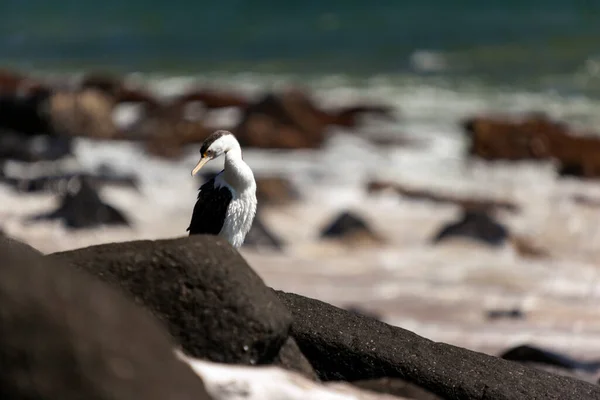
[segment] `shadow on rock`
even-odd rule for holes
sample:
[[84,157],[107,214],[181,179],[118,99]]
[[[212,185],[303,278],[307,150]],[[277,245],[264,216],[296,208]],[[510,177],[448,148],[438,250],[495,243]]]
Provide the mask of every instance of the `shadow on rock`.
[[171,341],[164,329],[148,312],[129,301],[121,294],[85,273],[57,263],[53,263],[31,247],[6,238],[0,238],[0,257],[3,261],[0,271],[0,301],[3,305],[0,314],[0,356],[2,367],[0,382],[3,399],[139,399],[160,400],[166,399],[209,400],[208,396],[201,381],[190,368],[176,358]]

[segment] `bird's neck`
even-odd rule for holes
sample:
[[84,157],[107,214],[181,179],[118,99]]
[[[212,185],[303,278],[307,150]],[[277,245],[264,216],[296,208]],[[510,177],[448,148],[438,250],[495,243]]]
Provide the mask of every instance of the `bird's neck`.
[[243,161],[241,149],[238,147],[234,147],[225,154],[224,170],[223,177],[227,183],[237,191],[241,192],[245,190],[255,190],[255,183],[253,173],[249,166]]

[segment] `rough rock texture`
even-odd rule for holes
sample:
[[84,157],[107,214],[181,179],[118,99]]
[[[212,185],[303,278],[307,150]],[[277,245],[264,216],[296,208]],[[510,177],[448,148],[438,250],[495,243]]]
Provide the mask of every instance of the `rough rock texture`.
[[202,383],[189,367],[178,360],[173,353],[173,345],[163,326],[145,310],[134,304],[117,291],[88,275],[59,264],[53,265],[33,248],[13,240],[0,237],[0,327],[0,399],[83,399],[100,400],[169,399],[194,400],[209,399]]
[[442,343],[433,342],[403,329],[351,313],[322,302],[293,294],[275,292],[295,317],[291,332],[303,352],[323,380],[355,380],[386,377],[396,377],[404,379],[447,399],[504,399],[508,400],[529,399],[600,399],[600,387],[584,382],[525,367],[512,362]]
[[318,380],[317,375],[310,363],[303,354],[293,338],[289,337],[281,348],[273,364],[284,368],[293,371],[300,373],[306,377],[313,380]]
[[180,342],[186,353],[196,357],[228,363],[258,364],[271,362],[286,339],[291,321],[291,315],[239,254],[223,239],[210,235],[195,235],[190,237],[153,241],[136,241],[101,245],[50,255],[52,259],[86,270],[108,282],[118,285],[149,308],[162,320],[166,322],[172,335]]

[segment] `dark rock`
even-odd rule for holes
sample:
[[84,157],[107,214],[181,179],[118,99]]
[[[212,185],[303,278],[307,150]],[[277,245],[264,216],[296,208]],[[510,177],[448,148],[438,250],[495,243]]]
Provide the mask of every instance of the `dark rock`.
[[277,236],[269,230],[267,226],[263,222],[260,213],[257,213],[252,226],[245,239],[243,246],[248,248],[269,249],[279,251],[283,249],[284,245],[283,241]]
[[36,260],[37,257],[43,256],[43,253],[26,243],[11,237],[0,231],[0,249],[4,254],[6,258],[2,260],[11,263],[18,261],[22,261],[26,259],[31,259]]
[[276,291],[277,295],[293,314],[294,319],[291,334],[321,379],[353,381],[382,378],[401,378],[449,400],[492,399],[504,400],[535,399],[600,399],[600,387],[584,382],[525,367],[516,363],[442,343],[430,341],[411,332],[365,317],[351,313],[322,302],[297,295]]
[[51,259],[88,271],[106,281],[121,288],[150,309],[168,325],[170,333],[177,339],[187,354],[199,358],[204,358],[217,362],[247,364],[263,364],[272,362],[287,338],[292,316],[239,254],[224,240],[214,235],[194,235],[176,239],[152,241],[138,241],[100,245],[51,255]]
[[25,135],[14,131],[0,130],[0,159],[5,160],[12,160],[28,162],[43,161],[52,161],[61,159],[72,155],[72,143],[70,138],[58,137],[43,134],[41,135]]
[[129,222],[122,212],[110,205],[103,202],[99,195],[86,177],[77,176],[69,180],[67,184],[59,206],[56,210],[49,213],[38,215],[31,218],[32,221],[62,219],[66,226],[73,229],[92,228],[104,225],[124,225],[129,226]]
[[129,301],[121,294],[85,273],[51,262],[26,245],[0,239],[0,301],[2,305],[0,313],[0,398],[5,399],[73,399],[123,399],[170,399],[209,400],[201,380],[188,366],[178,360],[173,351],[173,345],[163,327],[148,312]]
[[123,174],[118,174],[110,169],[106,168],[100,168],[97,172],[93,173],[75,172],[50,174],[31,177],[9,176],[6,175],[1,178],[1,181],[8,184],[18,191],[26,193],[49,192],[61,192],[60,188],[66,186],[69,181],[82,179],[94,187],[100,188],[107,185],[138,189],[138,180],[135,175]]
[[379,378],[381,379],[363,380],[351,382],[354,385],[362,389],[377,393],[393,395],[398,397],[419,400],[442,400],[444,399],[413,384],[397,378]]
[[504,318],[513,319],[523,319],[525,316],[523,312],[519,309],[515,308],[516,309],[500,309],[488,310],[486,313],[487,318],[492,320]]
[[40,84],[33,84],[24,89],[21,85],[24,83],[18,83],[19,87],[14,91],[0,91],[0,129],[16,132],[25,135],[36,135],[43,134],[54,135],[55,133],[48,118],[44,113],[43,110],[52,93],[51,89]]
[[580,370],[588,372],[595,372],[600,371],[600,361],[579,361],[569,356],[561,354],[557,352],[528,345],[520,345],[503,352],[500,357],[507,360],[523,362],[534,362],[540,364],[545,364],[572,370]]
[[344,241],[350,244],[381,243],[382,239],[376,234],[372,230],[362,218],[349,211],[345,211],[341,213],[324,227],[321,231],[320,236],[322,238],[335,239]]
[[459,237],[466,238],[485,243],[494,246],[499,246],[505,243],[508,237],[508,232],[507,228],[493,219],[488,213],[475,210],[464,210],[462,217],[459,221],[447,224],[436,234],[432,240],[433,244],[455,237]]
[[309,362],[303,354],[293,338],[289,337],[281,348],[273,363],[274,365],[279,366],[285,369],[297,372],[312,380],[319,380],[316,373]]

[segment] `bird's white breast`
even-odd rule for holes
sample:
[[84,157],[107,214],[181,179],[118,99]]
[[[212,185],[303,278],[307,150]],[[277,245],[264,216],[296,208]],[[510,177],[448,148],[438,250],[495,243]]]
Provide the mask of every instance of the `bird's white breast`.
[[227,240],[233,247],[238,248],[243,244],[244,240],[252,225],[256,212],[257,203],[256,194],[256,186],[253,185],[240,193],[233,188],[219,175],[215,181],[215,186],[226,186],[232,193],[233,197],[228,207],[224,224],[219,234]]

